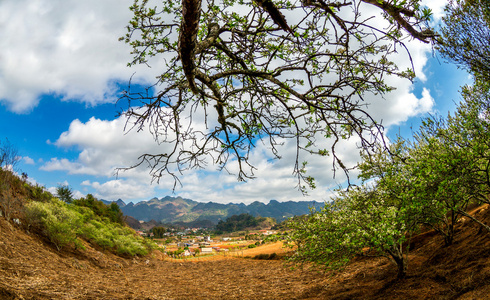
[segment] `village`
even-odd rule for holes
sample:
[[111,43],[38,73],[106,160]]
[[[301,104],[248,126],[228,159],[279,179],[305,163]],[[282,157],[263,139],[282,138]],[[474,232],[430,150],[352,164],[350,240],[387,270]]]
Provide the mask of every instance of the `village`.
[[235,256],[244,255],[244,250],[258,247],[267,243],[276,242],[281,239],[282,235],[277,230],[266,229],[241,232],[237,232],[221,235],[216,235],[211,231],[206,228],[186,228],[179,231],[174,228],[170,228],[160,236],[156,236],[153,229],[149,230],[138,230],[137,233],[143,237],[152,239],[162,248],[164,253],[169,257],[174,258],[182,258],[201,257],[217,255],[230,255]]

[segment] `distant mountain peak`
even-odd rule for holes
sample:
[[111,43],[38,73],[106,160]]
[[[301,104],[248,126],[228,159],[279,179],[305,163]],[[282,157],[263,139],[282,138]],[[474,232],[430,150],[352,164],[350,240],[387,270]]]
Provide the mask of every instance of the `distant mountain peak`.
[[274,200],[270,200],[268,204],[259,201],[255,201],[247,205],[243,203],[231,203],[225,204],[213,202],[198,202],[193,200],[180,197],[165,196],[159,199],[155,197],[147,201],[142,201],[135,204],[131,202],[123,206],[118,203],[125,203],[118,200],[117,202],[124,214],[131,216],[139,220],[148,221],[153,219],[163,223],[190,222],[201,220],[208,220],[216,224],[219,220],[223,220],[233,215],[238,215],[243,213],[247,213],[254,216],[271,217],[281,221],[292,216],[308,214],[310,212],[309,207],[313,206],[318,209],[324,206],[323,202],[310,201],[298,202],[293,201],[281,202]]

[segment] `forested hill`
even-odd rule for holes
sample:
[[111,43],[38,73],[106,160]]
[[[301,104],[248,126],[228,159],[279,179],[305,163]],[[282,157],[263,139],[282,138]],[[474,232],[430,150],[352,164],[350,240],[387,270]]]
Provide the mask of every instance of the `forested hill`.
[[[153,219],[162,223],[185,222],[190,222],[198,220],[209,220],[216,224],[220,220],[224,220],[230,216],[245,213],[255,216],[270,217],[274,218],[279,222],[289,217],[306,214],[310,212],[310,207],[316,208],[317,210],[324,206],[324,202],[310,201],[304,201],[296,202],[292,201],[284,202],[280,202],[273,200],[266,204],[261,202],[256,201],[247,205],[242,203],[238,204],[231,203],[225,204],[210,202],[205,203],[179,197],[173,197],[167,196],[161,199],[155,198],[134,204],[131,201],[128,205],[120,199],[116,202],[120,207],[124,214],[147,222]],[[110,203],[108,200],[104,202]]]

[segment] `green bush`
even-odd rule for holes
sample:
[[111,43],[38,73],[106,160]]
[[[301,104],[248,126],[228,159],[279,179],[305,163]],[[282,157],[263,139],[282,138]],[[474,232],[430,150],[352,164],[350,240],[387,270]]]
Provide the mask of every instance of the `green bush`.
[[26,214],[29,225],[32,229],[39,231],[48,237],[48,238],[59,250],[67,246],[83,247],[80,239],[84,239],[92,244],[120,255],[146,255],[152,249],[158,248],[153,242],[147,241],[138,235],[131,229],[119,223],[113,222],[107,217],[98,215],[90,208],[86,206],[79,206],[65,203],[56,198],[52,198],[46,202],[31,201],[26,206]]
[[77,246],[81,244],[77,239],[77,232],[82,226],[82,220],[77,212],[71,210],[59,200],[53,197],[50,202],[30,202],[26,208],[26,214],[31,226],[42,231],[57,248],[58,250],[70,244]]

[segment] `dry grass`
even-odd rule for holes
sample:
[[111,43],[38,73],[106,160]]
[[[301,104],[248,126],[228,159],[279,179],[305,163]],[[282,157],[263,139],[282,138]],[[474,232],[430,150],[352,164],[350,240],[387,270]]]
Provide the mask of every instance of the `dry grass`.
[[262,254],[271,254],[275,253],[278,254],[282,254],[286,253],[287,249],[284,248],[282,242],[274,242],[276,243],[267,244],[259,246],[255,248],[253,248],[247,249],[243,251],[243,256],[249,256],[251,257]]
[[[269,255],[275,253],[279,256],[285,255],[288,249],[284,249],[282,241],[273,243],[262,245],[255,248],[247,248],[242,250],[214,252],[213,255],[190,257],[176,259],[168,257],[163,258],[168,261],[177,262],[188,262],[211,261],[229,259],[237,258],[254,257],[258,255],[265,254]],[[214,246],[220,247],[222,249],[227,249],[226,245],[215,244]]]

